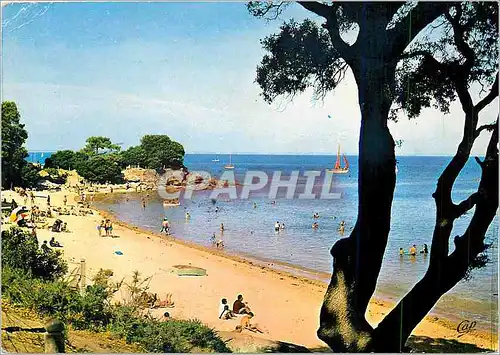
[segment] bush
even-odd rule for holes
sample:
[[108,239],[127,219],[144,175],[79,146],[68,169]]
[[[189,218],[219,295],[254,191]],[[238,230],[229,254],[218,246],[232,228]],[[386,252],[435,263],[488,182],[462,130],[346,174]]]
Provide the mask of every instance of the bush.
[[77,171],[79,175],[92,182],[103,183],[108,182],[115,183],[119,183],[123,181],[123,176],[121,172],[121,161],[119,157],[111,154],[107,155],[101,155],[93,156],[78,167]]
[[157,353],[174,353],[205,352],[231,352],[226,344],[217,334],[214,330],[208,327],[197,320],[170,320],[165,322],[161,322],[150,318],[138,318],[131,307],[126,307],[120,306],[114,312],[115,316],[111,324],[110,329],[113,333],[123,338],[129,343],[136,343],[141,345],[147,351]]
[[40,177],[39,173],[41,169],[37,166],[31,163],[28,163],[22,167],[21,172],[21,184],[20,182],[21,187],[26,188],[32,188],[36,187],[41,180],[41,175]]
[[[66,263],[61,259],[60,253],[50,250],[46,253],[39,250],[36,237],[18,228],[2,231],[2,296],[13,304],[33,310],[39,315],[55,317],[77,329],[88,329],[96,331],[109,330],[115,335],[125,339],[129,343],[137,343],[150,352],[230,352],[226,345],[218,336],[215,331],[196,320],[185,321],[181,320],[171,320],[163,322],[141,316],[137,304],[132,303],[126,306],[111,304],[111,297],[121,287],[123,280],[115,283],[111,282],[112,271],[101,269],[93,279],[94,284],[87,287],[83,293],[61,280],[67,269]],[[146,291],[149,278],[141,278],[139,272],[134,272],[132,284],[127,285],[132,300]]]
[[55,280],[63,276],[67,271],[67,264],[60,256],[62,252],[51,250],[43,251],[39,248],[37,238],[29,232],[13,226],[12,228],[2,231],[2,266],[23,271],[33,276],[47,280]]

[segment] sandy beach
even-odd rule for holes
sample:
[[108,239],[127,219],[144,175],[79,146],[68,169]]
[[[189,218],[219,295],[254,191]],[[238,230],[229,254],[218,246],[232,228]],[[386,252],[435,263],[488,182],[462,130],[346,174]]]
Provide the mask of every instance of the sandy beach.
[[[184,319],[196,318],[220,331],[233,331],[239,320],[218,320],[218,309],[221,298],[227,298],[231,305],[238,294],[242,294],[256,316],[254,320],[266,333],[255,336],[297,344],[312,348],[326,347],[324,343],[317,338],[316,331],[319,325],[319,312],[326,287],[325,283],[298,277],[233,257],[228,257],[217,251],[201,247],[193,248],[185,243],[160,237],[121,223],[114,223],[113,237],[99,237],[96,227],[103,217],[103,212],[94,211],[94,215],[82,216],[59,216],[66,223],[71,233],[52,233],[49,229],[38,230],[38,238],[40,243],[54,236],[63,246],[64,258],[72,263],[85,259],[87,267],[87,283],[100,268],[113,270],[115,280],[125,277],[128,281],[134,270],[138,270],[144,278],[151,276],[150,290],[164,297],[166,293],[172,293],[175,307],[167,309],[172,317]],[[477,329],[458,337],[456,322],[433,316],[427,316],[413,332],[413,336],[432,338],[435,342],[446,341],[473,344],[479,348],[498,350],[498,340],[495,328],[493,333]],[[368,313],[368,321],[375,326],[390,309],[392,305],[382,300],[372,300]],[[179,276],[171,271],[172,266],[179,264],[197,266],[207,270],[207,276]],[[63,196],[68,195],[68,205],[75,205],[74,194],[67,191],[51,193],[51,206],[62,206]],[[47,191],[37,191],[35,203],[45,210]],[[16,192],[4,191],[2,197],[10,201],[13,197],[19,205],[24,201]],[[152,314],[162,314],[164,309],[155,309]],[[121,251],[124,255],[117,255],[114,251]]]

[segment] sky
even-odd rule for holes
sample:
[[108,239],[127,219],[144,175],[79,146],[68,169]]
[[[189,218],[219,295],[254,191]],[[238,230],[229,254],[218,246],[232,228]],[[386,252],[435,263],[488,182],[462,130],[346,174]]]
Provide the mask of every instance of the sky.
[[[245,3],[167,3],[9,3],[2,7],[2,100],[16,101],[29,134],[27,150],[54,151],[64,149],[78,149],[84,146],[86,137],[97,135],[107,136],[124,148],[138,144],[141,136],[148,134],[166,134],[183,145],[187,153],[252,153],[287,154],[300,153],[335,154],[339,143],[347,154],[357,154],[360,122],[356,85],[351,74],[323,101],[314,101],[310,91],[296,97],[290,102],[282,98],[269,106],[259,95],[261,90],[255,82],[256,68],[264,54],[259,40],[270,34],[277,32],[280,24],[292,17],[299,21],[312,15],[298,5],[290,5],[279,20],[270,22],[254,18],[247,12]],[[403,117],[396,123],[389,123],[394,138],[405,142],[395,153],[399,155],[449,155],[454,153],[461,138],[464,117],[458,104],[454,104],[449,116],[428,108],[418,119],[410,121]],[[480,118],[482,123],[493,122],[498,111],[496,99]],[[473,153],[483,155],[489,137],[485,134],[476,141]]]

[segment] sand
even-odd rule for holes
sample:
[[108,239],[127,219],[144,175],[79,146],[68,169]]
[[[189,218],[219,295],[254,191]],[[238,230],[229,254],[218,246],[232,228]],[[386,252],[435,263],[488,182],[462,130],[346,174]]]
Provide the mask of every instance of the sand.
[[[116,280],[123,278],[129,279],[135,269],[146,277],[151,275],[150,290],[164,297],[165,293],[172,293],[175,307],[167,309],[172,317],[183,319],[198,319],[220,331],[233,331],[239,320],[218,320],[218,308],[221,298],[227,298],[231,305],[238,294],[242,294],[256,316],[253,320],[266,332],[258,337],[301,345],[311,348],[325,347],[324,343],[317,338],[316,331],[319,325],[319,315],[326,284],[298,277],[223,255],[219,252],[200,247],[194,248],[174,240],[168,240],[115,222],[113,234],[117,237],[99,237],[96,226],[103,217],[96,211],[94,215],[57,217],[68,223],[69,233],[53,233],[48,230],[38,230],[38,241],[49,240],[53,234],[63,246],[64,258],[70,262],[70,269],[83,258],[86,262],[87,281],[101,268],[112,269]],[[496,328],[493,334],[479,330],[474,330],[459,337],[456,328],[458,324],[439,317],[427,316],[412,333],[423,341],[429,337],[431,342],[456,342],[472,344],[480,348],[496,350],[498,341]],[[374,327],[388,313],[393,305],[380,300],[372,300],[368,313],[368,320]],[[171,271],[172,265],[195,265],[207,270],[207,276],[179,276]],[[63,195],[68,195],[68,205],[75,204],[71,192],[59,191],[51,194],[51,206],[62,206]],[[19,204],[24,200],[13,192],[5,190],[1,196],[9,201],[13,196]],[[35,203],[43,209],[46,207],[46,199],[38,197]],[[151,310],[156,315],[162,314],[166,309]],[[37,191],[36,196],[47,196],[47,191]],[[118,297],[125,297],[125,291],[120,291]],[[119,249],[124,255],[115,254]]]

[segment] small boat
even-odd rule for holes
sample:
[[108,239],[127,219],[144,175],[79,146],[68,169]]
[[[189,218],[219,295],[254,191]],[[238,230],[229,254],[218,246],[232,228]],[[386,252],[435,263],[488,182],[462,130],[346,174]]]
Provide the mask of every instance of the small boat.
[[224,168],[230,170],[230,169],[234,169],[235,168],[233,164],[232,166],[231,159],[231,155],[230,153],[229,164],[225,165]]
[[337,159],[335,165],[333,169],[327,169],[327,171],[336,174],[345,174],[349,172],[349,164],[345,154],[342,154],[344,162],[344,167],[341,167],[340,150],[340,144],[338,147]]
[[217,158],[215,159],[213,159],[212,162],[217,162],[221,161]]

